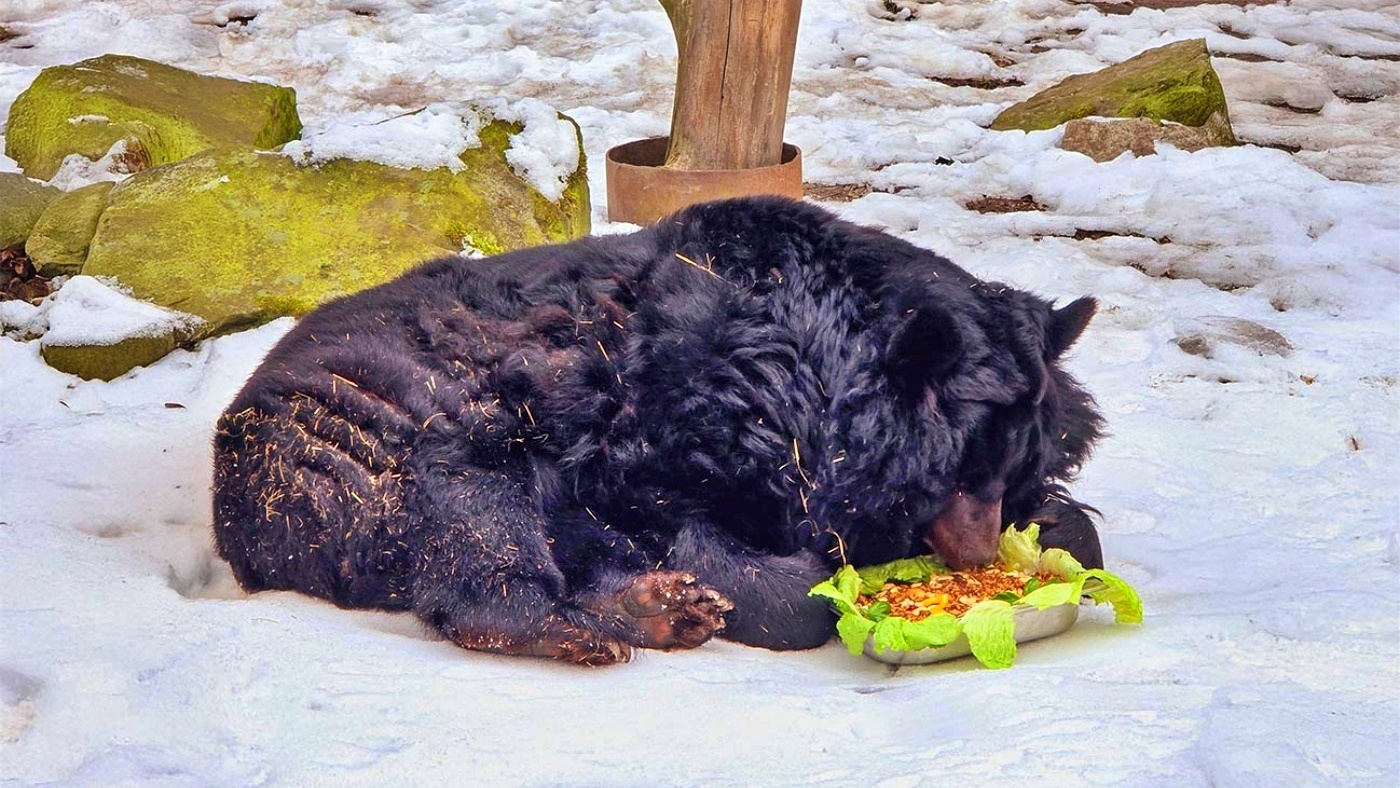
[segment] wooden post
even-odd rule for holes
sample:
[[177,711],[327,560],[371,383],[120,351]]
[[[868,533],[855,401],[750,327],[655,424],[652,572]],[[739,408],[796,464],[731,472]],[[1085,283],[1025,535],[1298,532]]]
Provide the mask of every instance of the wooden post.
[[781,162],[783,135],[802,0],[660,0],[672,23],[678,46],[677,83],[666,167],[688,170],[738,170],[776,165]]

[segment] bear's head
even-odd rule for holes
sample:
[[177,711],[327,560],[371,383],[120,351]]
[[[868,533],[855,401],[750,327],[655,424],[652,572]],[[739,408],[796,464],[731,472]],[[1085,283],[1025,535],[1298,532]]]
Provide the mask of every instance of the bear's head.
[[840,528],[851,563],[879,562],[932,550],[955,570],[993,561],[1003,524],[1029,515],[1078,470],[1100,433],[1101,421],[1090,396],[1060,365],[1061,358],[1086,328],[1097,307],[1093,298],[1082,298],[1058,309],[1036,296],[998,284],[965,280],[896,287],[882,297],[879,337],[883,343],[878,373],[832,402],[835,442],[849,457],[850,466],[827,479],[839,505],[826,507],[829,519],[853,518]]

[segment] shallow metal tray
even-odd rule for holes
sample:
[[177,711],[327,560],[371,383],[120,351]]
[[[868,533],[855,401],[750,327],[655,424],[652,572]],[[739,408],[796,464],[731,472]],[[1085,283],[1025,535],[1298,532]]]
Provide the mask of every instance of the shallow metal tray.
[[[1019,644],[1060,634],[1071,628],[1077,620],[1080,606],[1076,603],[1068,603],[1041,610],[1029,605],[1017,606],[1015,610],[1015,639]],[[877,652],[874,647],[873,636],[867,638],[864,648],[865,655],[879,662],[896,665],[917,665],[934,663],[970,655],[971,651],[965,635],[961,635],[947,646],[909,651],[888,650],[883,652]]]

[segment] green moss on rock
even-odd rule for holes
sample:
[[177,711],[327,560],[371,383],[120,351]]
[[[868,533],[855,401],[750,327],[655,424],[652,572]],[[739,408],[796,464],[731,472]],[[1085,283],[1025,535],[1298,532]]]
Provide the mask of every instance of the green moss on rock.
[[[574,128],[578,144],[578,166],[568,180],[559,202],[552,202],[537,190],[531,189],[532,205],[537,223],[549,236],[564,239],[584,236],[591,232],[591,207],[587,176],[586,159],[581,129],[574,119],[563,113],[558,113],[559,118],[566,121]],[[487,162],[503,160],[514,136],[523,132],[523,124],[498,119],[486,124],[479,133],[480,147],[465,151],[460,158],[470,167],[478,167]],[[489,238],[463,236],[463,243],[486,254],[495,254],[506,250]]]
[[0,250],[23,246],[40,217],[48,206],[63,194],[59,189],[36,182],[20,173],[0,173]]
[[51,179],[67,155],[78,154],[94,160],[106,154],[117,141],[126,140],[130,157],[140,165],[153,166],[174,162],[215,146],[271,149],[299,136],[302,125],[297,114],[295,90],[285,87],[206,76],[140,58],[118,55],[106,55],[67,66],[46,68],[15,101],[10,112],[6,134],[6,154],[16,160],[30,177]]
[[1208,128],[1212,145],[1235,145],[1222,85],[1212,66],[1204,38],[1177,42],[1144,52],[1128,60],[1095,73],[1074,76],[1003,111],[991,124],[993,130],[1019,129],[1028,131],[1050,129],[1072,120],[1092,116],[1129,118],[1142,117]]
[[400,169],[365,161],[335,160],[313,167],[300,165],[277,153],[210,151],[135,175],[112,190],[85,265],[84,274],[115,277],[139,298],[195,315],[207,321],[206,335],[234,330],[283,315],[303,313],[331,299],[377,285],[430,258],[460,251],[464,242],[487,253],[568,240],[589,224],[586,193],[551,203],[511,171],[503,156],[512,129],[498,122],[485,126],[482,147],[464,152],[465,171]]
[[49,277],[80,273],[86,258],[101,214],[105,209],[113,183],[97,183],[64,194],[50,204],[33,227],[25,246],[26,253],[35,264],[42,275]]
[[183,338],[173,331],[159,336],[143,336],[127,338],[110,345],[51,345],[41,344],[41,355],[49,366],[57,370],[87,379],[112,380],[136,367],[150,365],[175,349]]

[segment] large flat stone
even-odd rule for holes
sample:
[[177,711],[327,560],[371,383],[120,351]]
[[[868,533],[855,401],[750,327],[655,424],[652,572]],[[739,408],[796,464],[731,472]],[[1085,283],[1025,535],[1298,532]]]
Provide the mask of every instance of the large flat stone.
[[580,165],[560,200],[551,202],[512,171],[504,156],[517,126],[496,120],[480,130],[481,146],[461,153],[462,171],[401,169],[371,162],[340,159],[305,167],[278,153],[210,151],[135,175],[112,190],[83,269],[85,274],[114,277],[137,297],[206,320],[202,336],[235,330],[280,316],[302,314],[331,299],[386,282],[426,259],[471,248],[488,254],[574,238],[590,229],[586,176]]
[[1118,64],[1090,74],[1075,75],[1003,111],[991,124],[993,130],[1019,129],[1027,131],[1051,129],[1074,120],[1093,116],[1119,118],[1147,118],[1201,128],[1204,132],[1203,138],[1213,145],[1232,145],[1236,143],[1220,81],[1212,66],[1203,38],[1174,43],[1149,50]]
[[106,55],[70,65],[46,68],[15,101],[8,116],[5,153],[18,162],[28,176],[46,180],[54,176],[66,156],[77,154],[96,161],[120,141],[126,141],[130,171],[177,161],[210,148],[224,146],[271,149],[297,137],[301,129],[294,90],[286,87],[207,76],[144,59],[120,55]]

